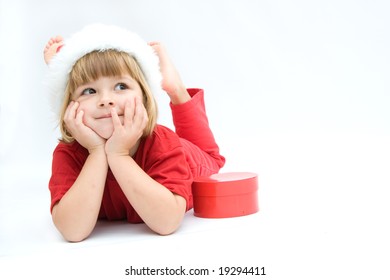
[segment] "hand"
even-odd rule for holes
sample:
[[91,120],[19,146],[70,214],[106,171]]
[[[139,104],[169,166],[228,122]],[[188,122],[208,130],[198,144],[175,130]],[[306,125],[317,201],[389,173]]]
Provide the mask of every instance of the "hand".
[[75,139],[79,143],[84,147],[91,153],[96,150],[100,148],[104,148],[105,140],[90,128],[85,125],[83,121],[84,111],[77,112],[77,108],[80,106],[78,102],[71,101],[66,110],[64,117],[64,121],[67,129]]
[[126,156],[133,155],[135,152],[140,139],[147,124],[148,118],[146,110],[140,98],[136,97],[126,102],[124,110],[123,126],[118,115],[114,107],[111,110],[111,115],[113,123],[114,129],[112,136],[106,141],[105,149],[107,156],[117,155],[122,156]]

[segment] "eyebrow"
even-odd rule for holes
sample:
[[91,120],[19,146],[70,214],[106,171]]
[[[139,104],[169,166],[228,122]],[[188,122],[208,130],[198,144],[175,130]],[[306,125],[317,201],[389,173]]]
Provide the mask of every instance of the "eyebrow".
[[137,83],[135,79],[130,76],[116,76],[118,77],[114,77],[119,80],[124,80],[128,81],[132,83]]

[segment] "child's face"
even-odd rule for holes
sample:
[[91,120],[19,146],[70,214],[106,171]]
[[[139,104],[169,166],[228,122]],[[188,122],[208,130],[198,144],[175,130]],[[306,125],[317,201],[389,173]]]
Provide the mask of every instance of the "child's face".
[[124,75],[119,77],[102,77],[92,82],[79,86],[72,95],[72,100],[79,102],[78,112],[82,109],[84,112],[83,123],[90,128],[103,138],[107,139],[113,134],[113,125],[110,113],[111,108],[115,108],[118,115],[123,125],[123,119],[125,104],[127,100],[133,100],[133,97],[138,96],[142,99],[143,93],[138,83],[129,75]]

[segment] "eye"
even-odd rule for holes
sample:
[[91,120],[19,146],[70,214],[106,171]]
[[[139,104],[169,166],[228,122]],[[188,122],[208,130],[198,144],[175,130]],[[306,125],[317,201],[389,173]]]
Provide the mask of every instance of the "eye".
[[129,87],[124,83],[119,83],[115,86],[115,90],[119,91],[128,89]]
[[96,93],[96,91],[92,88],[88,88],[84,89],[81,93],[81,95],[90,95]]

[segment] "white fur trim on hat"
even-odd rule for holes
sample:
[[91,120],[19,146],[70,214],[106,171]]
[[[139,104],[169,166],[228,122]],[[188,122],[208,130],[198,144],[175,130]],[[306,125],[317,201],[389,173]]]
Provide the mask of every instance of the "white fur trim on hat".
[[120,51],[126,52],[136,59],[140,67],[153,94],[161,90],[161,85],[162,77],[159,68],[159,60],[153,49],[142,39],[136,34],[116,26],[99,24],[93,24],[85,27],[65,41],[63,46],[60,50],[52,59],[49,64],[49,71],[47,79],[47,84],[51,94],[50,98],[52,110],[58,115],[64,99],[64,95],[70,72],[78,59],[91,52],[97,50],[103,51],[112,49]]

